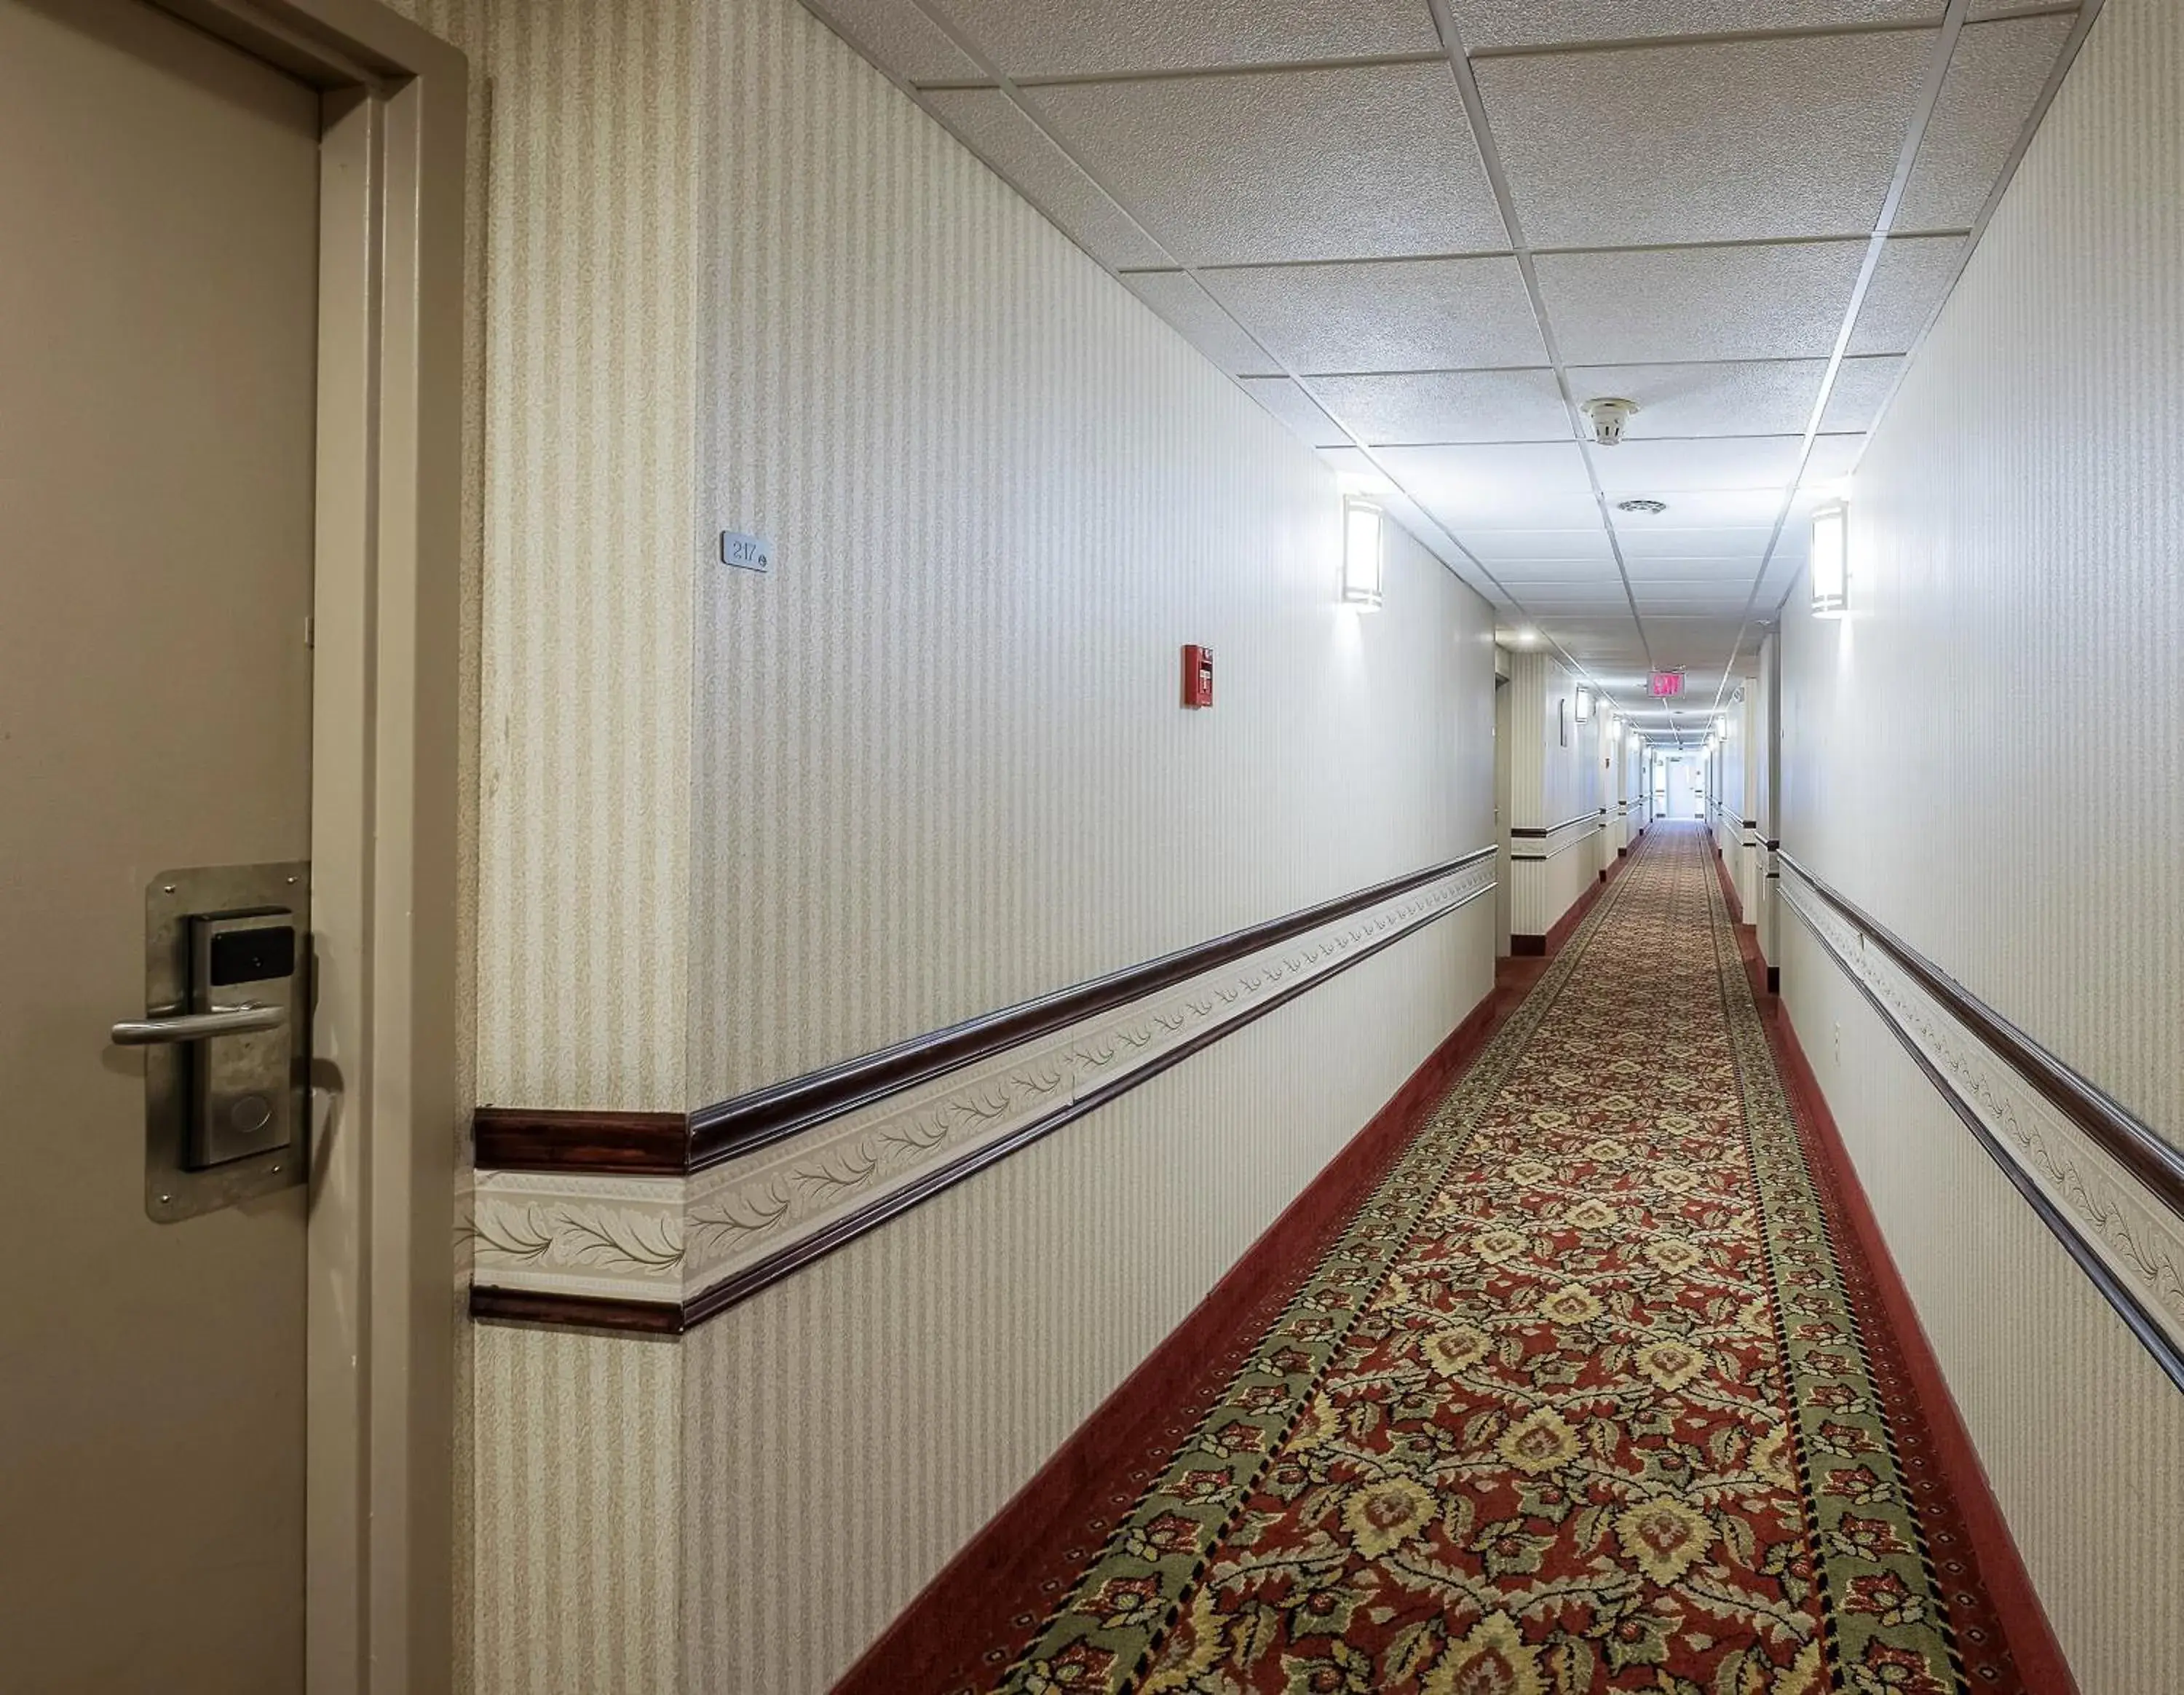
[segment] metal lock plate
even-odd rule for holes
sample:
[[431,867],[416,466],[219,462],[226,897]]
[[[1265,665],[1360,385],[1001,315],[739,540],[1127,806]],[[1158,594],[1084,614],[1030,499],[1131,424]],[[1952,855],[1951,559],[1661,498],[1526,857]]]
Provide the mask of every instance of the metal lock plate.
[[291,1132],[290,1097],[298,938],[292,911],[277,908],[235,914],[191,916],[191,1010],[207,1013],[238,1004],[276,1006],[286,1012],[287,1020],[273,1029],[242,1032],[193,1044],[192,1107],[185,1151],[185,1164],[197,1171],[287,1146]]
[[305,1091],[310,1018],[309,863],[298,862],[170,871],[153,879],[147,889],[147,1018],[151,1020],[248,1007],[278,1009],[283,1016],[270,1027],[146,1046],[146,1211],[158,1223],[191,1218],[304,1181],[307,1173]]

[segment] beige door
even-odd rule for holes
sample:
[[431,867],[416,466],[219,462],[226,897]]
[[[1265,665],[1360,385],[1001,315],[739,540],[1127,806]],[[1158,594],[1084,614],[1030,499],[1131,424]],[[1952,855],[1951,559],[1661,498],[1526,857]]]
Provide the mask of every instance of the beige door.
[[146,884],[163,870],[308,860],[319,108],[312,91],[137,0],[0,0],[0,1142],[7,1153],[0,1312],[0,1687],[25,1692],[295,1692],[303,1682],[305,1189],[291,1187],[174,1223],[148,1217],[144,1048],[111,1045],[109,1025],[147,1012]]

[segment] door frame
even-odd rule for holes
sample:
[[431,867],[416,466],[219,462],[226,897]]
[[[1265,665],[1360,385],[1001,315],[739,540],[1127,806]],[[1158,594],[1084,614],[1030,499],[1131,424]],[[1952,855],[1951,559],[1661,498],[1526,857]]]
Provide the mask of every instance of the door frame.
[[312,1031],[314,1120],[307,1249],[306,1689],[313,1695],[441,1695],[454,1675],[455,1241],[460,856],[458,802],[465,213],[468,66],[461,53],[375,0],[153,0],[153,3],[320,90],[322,114],[311,818],[315,1005]]

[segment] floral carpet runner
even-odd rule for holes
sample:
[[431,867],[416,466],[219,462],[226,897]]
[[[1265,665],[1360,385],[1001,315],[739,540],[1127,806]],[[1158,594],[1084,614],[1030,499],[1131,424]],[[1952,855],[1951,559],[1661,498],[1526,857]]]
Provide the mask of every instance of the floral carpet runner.
[[1656,829],[1527,1000],[1422,1131],[1150,1486],[1081,1567],[1018,1656],[983,1687],[1026,1695],[1118,1692],[1551,1695],[1641,1689],[1659,1695],[1906,1695],[2018,1686],[1997,1642],[1970,1674],[1957,1642],[1972,1586],[1937,1571],[1897,1430],[1901,1381],[1881,1382],[1824,1201],[1783,1096],[1701,830]]

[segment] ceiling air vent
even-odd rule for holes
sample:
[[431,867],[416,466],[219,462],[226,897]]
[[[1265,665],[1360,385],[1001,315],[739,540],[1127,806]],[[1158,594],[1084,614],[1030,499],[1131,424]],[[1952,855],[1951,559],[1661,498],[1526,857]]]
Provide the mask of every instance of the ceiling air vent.
[[1625,512],[1651,516],[1658,515],[1668,510],[1666,502],[1649,498],[1636,498],[1617,502],[1617,510]]
[[1627,420],[1640,410],[1637,403],[1625,398],[1601,397],[1586,400],[1580,409],[1592,425],[1594,439],[1598,445],[1611,447],[1619,444]]

